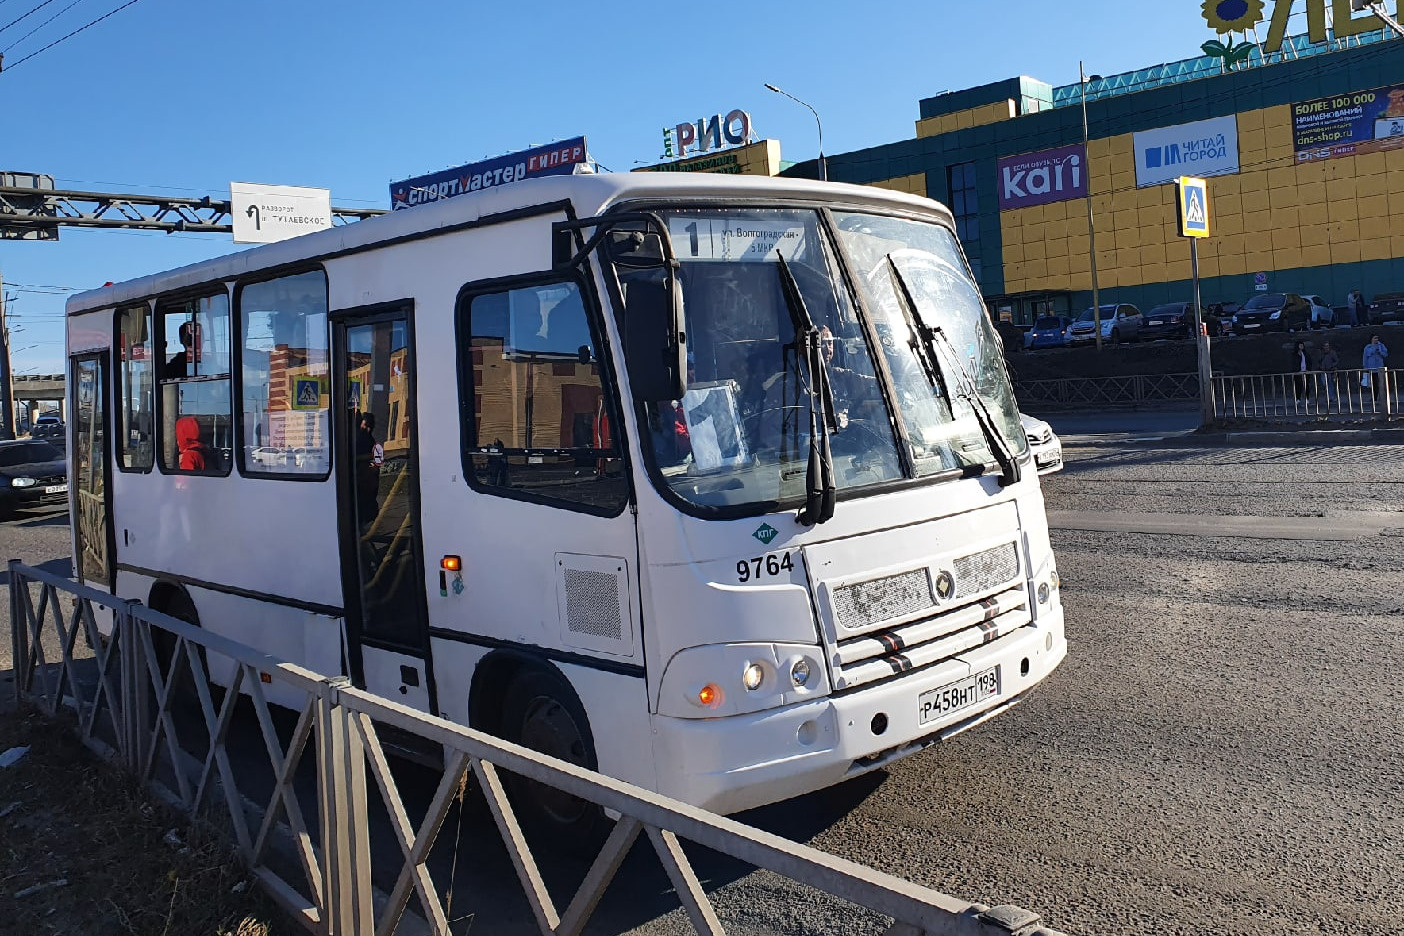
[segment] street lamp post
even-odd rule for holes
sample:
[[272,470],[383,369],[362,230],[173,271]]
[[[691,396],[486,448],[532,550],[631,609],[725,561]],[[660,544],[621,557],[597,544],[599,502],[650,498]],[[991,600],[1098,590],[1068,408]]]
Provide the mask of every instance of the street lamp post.
[[1088,154],[1089,136],[1086,100],[1086,88],[1089,80],[1098,80],[1100,76],[1086,76],[1081,60],[1079,66],[1084,152],[1087,163],[1085,169],[1087,184],[1087,219],[1089,239],[1089,255],[1094,319],[1094,332],[1096,348],[1100,353],[1102,345],[1095,239],[1095,230],[1092,194],[1091,160]]
[[807,108],[814,115],[818,129],[818,141],[819,145],[818,162],[821,180],[827,181],[826,163],[823,151],[822,130],[822,124],[816,110],[808,103],[771,84],[767,83],[763,86],[771,91],[785,96]]

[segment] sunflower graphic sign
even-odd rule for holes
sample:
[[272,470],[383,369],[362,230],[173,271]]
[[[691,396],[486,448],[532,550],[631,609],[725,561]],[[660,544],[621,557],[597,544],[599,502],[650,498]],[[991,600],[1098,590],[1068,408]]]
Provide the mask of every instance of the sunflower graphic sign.
[[[1223,59],[1226,69],[1247,61],[1255,45],[1246,38],[1236,45],[1232,34],[1252,31],[1268,17],[1267,39],[1262,44],[1263,55],[1280,52],[1292,14],[1293,0],[1273,0],[1269,17],[1263,0],[1202,0],[1202,14],[1209,27],[1221,35],[1228,35],[1227,43],[1212,40],[1200,46],[1206,55]],[[1314,43],[1328,40],[1327,9],[1329,1],[1331,28],[1337,40],[1385,28],[1384,22],[1374,12],[1358,16],[1352,0],[1304,0],[1309,39]]]
[[1226,44],[1215,39],[1206,42],[1200,47],[1208,56],[1222,58],[1225,67],[1229,69],[1247,60],[1256,45],[1246,40],[1236,45],[1232,33],[1245,32],[1256,27],[1263,17],[1264,9],[1262,0],[1203,0],[1202,13],[1209,26],[1221,34],[1229,34]]

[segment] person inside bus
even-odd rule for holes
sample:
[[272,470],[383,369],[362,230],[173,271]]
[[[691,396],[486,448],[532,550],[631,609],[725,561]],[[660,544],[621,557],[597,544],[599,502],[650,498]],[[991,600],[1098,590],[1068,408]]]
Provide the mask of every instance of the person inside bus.
[[358,521],[363,526],[374,520],[379,511],[378,497],[380,482],[380,468],[383,463],[383,448],[375,439],[374,432],[376,421],[373,412],[359,413],[355,441],[355,480],[357,503]]
[[164,377],[167,379],[177,379],[195,375],[195,366],[200,362],[200,328],[192,321],[186,321],[179,326],[178,335],[182,350],[173,355],[167,363]]
[[861,409],[865,404],[876,400],[877,388],[875,376],[861,373],[845,366],[844,358],[835,359],[837,340],[828,325],[820,328],[820,337],[822,357],[828,373],[834,402],[836,421],[840,429],[846,427],[851,410]]
[[176,420],[175,433],[179,455],[178,466],[181,471],[203,472],[212,467],[209,449],[201,441],[201,430],[198,422],[194,416],[183,416]]

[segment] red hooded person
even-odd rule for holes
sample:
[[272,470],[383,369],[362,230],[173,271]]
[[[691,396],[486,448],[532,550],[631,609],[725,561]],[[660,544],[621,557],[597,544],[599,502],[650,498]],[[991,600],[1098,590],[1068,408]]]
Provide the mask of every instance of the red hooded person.
[[200,429],[197,420],[192,416],[183,416],[176,421],[175,432],[179,455],[179,469],[186,471],[206,471],[206,455],[207,449],[200,440]]

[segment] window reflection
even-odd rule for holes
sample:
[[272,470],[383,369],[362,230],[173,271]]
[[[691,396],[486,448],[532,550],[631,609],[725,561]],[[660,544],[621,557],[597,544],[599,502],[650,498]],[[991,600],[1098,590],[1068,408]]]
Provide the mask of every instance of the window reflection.
[[242,341],[241,439],[244,471],[297,475],[324,475],[329,468],[329,368],[326,277],[322,271],[315,271],[246,286],[238,292]]
[[607,512],[619,510],[628,493],[597,350],[580,289],[575,282],[553,282],[470,297],[465,312],[471,362],[472,418],[466,434],[470,467],[477,484],[504,492],[568,501]]

